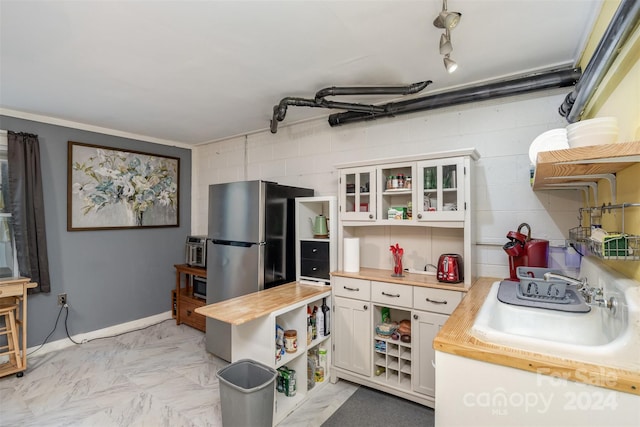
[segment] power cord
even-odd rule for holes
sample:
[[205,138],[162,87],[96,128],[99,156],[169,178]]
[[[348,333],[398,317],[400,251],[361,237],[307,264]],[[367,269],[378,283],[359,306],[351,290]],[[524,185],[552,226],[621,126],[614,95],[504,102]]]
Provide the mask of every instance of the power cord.
[[68,304],[65,303],[62,307],[66,308],[65,319],[64,323],[66,334],[69,340],[75,344],[78,345],[89,341],[77,342],[70,336],[68,328],[68,324],[69,308]]
[[64,306],[61,306],[56,319],[54,326],[52,330],[48,335],[43,342],[38,348],[27,354],[27,356],[29,356],[40,350],[48,340],[54,332],[56,330],[58,322]]
[[170,320],[175,320],[173,319],[166,319],[156,323],[140,328],[132,330],[109,336],[99,337],[94,338],[89,340],[84,340],[83,339],[82,344],[98,340],[111,338],[115,338],[130,333],[144,330],[157,325],[161,324]]
[[573,248],[581,257],[584,257],[584,254],[577,248],[575,244],[571,242],[570,244],[569,242],[569,246]]

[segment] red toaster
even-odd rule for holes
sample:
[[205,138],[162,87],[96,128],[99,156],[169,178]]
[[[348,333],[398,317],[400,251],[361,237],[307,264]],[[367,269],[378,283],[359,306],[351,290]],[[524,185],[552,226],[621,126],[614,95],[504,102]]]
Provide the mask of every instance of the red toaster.
[[449,283],[458,283],[464,281],[464,272],[462,255],[457,254],[442,254],[439,259],[438,263],[437,276],[438,281]]

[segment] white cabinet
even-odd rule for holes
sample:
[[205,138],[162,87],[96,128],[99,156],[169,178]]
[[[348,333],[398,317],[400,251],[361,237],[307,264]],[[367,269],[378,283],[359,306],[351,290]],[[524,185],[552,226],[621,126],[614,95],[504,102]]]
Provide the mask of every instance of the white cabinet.
[[[433,340],[448,317],[461,301],[463,293],[458,291],[354,278],[334,275],[332,279],[334,300],[334,316],[333,359],[335,368],[331,379],[342,378],[378,389],[432,407],[435,399],[435,353],[433,349]],[[392,322],[411,322],[411,341],[407,342],[392,336],[383,335],[375,328],[383,321],[383,313],[388,314]]]
[[341,277],[334,277],[332,283],[334,292],[333,311],[334,326],[333,331],[333,350],[332,355],[335,366],[353,373],[367,376],[371,376],[371,360],[370,343],[371,337],[370,290],[371,286],[370,281]]
[[362,168],[353,168],[341,171],[339,180],[340,212],[341,218],[345,220],[372,221],[376,221],[376,169],[372,167],[364,167]]
[[423,161],[417,163],[417,182],[418,186],[416,206],[413,207],[417,221],[464,221],[466,208],[465,191],[465,181],[466,169],[464,165],[464,159],[460,157],[454,158]]
[[[366,166],[337,165],[340,171],[339,206],[340,220],[346,222],[373,222],[377,224],[416,225],[424,224],[437,226],[438,222],[455,222],[455,224],[444,224],[445,227],[464,227],[469,217],[467,213],[471,208],[470,187],[472,183],[472,169],[471,162],[480,158],[474,149],[470,149],[383,160],[371,162]],[[354,165],[366,164],[366,162],[359,162]]]
[[[330,283],[330,272],[337,269],[337,225],[338,221],[337,214],[337,199],[332,196],[322,196],[318,197],[295,198],[296,214],[296,279]],[[316,217],[321,215],[326,219],[328,224],[328,237],[319,237],[314,235],[313,227]]]
[[412,318],[412,335],[416,357],[413,366],[414,371],[412,388],[416,392],[421,393],[431,397],[435,397],[435,351],[433,348],[433,341],[441,328],[449,317],[445,315],[419,311],[413,311]]
[[342,368],[354,373],[366,376],[371,376],[371,353],[370,349],[371,335],[371,327],[370,302],[340,297],[334,297],[334,320],[335,324],[333,342],[334,349],[333,358],[335,367]]
[[[464,282],[467,287],[474,281],[475,275],[474,201],[472,190],[475,162],[480,156],[473,148],[410,156],[354,162],[335,166],[340,172],[338,207],[338,251],[342,253],[343,238],[348,237],[360,237],[361,247],[373,253],[373,257],[363,258],[362,267],[384,268],[381,257],[371,250],[371,245],[380,245],[380,235],[393,244],[396,233],[417,248],[424,248],[423,244],[410,236],[422,235],[422,230],[414,233],[400,227],[427,227],[439,230],[429,233],[431,241],[425,243],[432,250],[420,249],[423,253],[417,254],[422,264],[411,268],[421,268],[427,264],[436,264],[441,251],[439,243],[443,243],[448,247],[455,246],[455,252],[463,256]],[[338,258],[338,269],[343,268],[343,260]],[[373,259],[377,265],[370,265]]]

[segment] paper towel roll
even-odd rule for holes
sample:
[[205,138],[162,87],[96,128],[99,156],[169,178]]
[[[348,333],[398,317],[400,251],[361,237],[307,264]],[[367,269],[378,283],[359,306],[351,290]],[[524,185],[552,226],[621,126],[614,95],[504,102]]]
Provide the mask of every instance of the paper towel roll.
[[359,272],[360,268],[360,254],[359,247],[360,243],[359,238],[344,238],[343,245],[343,254],[344,252],[343,265],[344,263],[343,270],[346,272]]

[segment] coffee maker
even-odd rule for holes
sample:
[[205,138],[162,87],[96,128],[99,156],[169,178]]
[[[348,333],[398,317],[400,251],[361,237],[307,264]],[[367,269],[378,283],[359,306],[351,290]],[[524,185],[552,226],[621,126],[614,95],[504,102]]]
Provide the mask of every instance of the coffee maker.
[[[539,239],[532,239],[530,226],[525,223],[521,223],[516,231],[511,231],[505,236],[510,240],[503,247],[504,251],[509,255],[509,260],[510,280],[519,281],[517,274],[517,268],[521,266],[536,267],[540,267],[544,268],[548,267],[549,240]],[[526,235],[521,232],[525,226],[528,232]]]

